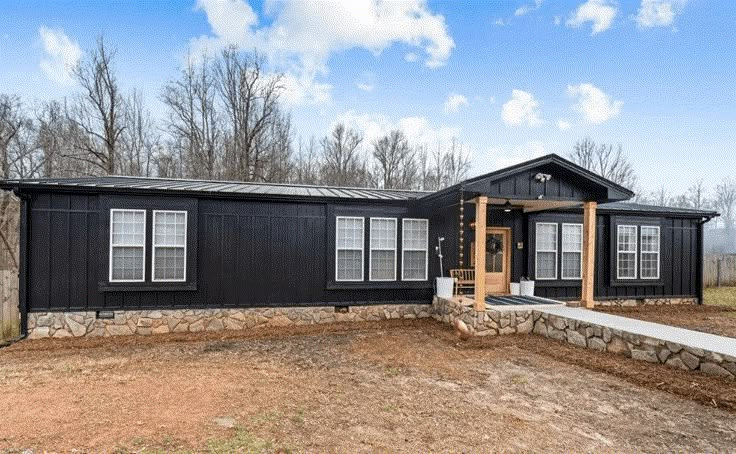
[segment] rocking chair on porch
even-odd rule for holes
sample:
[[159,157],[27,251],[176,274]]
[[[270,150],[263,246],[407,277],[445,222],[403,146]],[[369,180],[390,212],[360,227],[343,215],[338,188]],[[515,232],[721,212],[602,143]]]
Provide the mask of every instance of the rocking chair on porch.
[[474,291],[475,283],[475,269],[450,269],[450,276],[454,281],[454,296],[463,295],[466,290]]

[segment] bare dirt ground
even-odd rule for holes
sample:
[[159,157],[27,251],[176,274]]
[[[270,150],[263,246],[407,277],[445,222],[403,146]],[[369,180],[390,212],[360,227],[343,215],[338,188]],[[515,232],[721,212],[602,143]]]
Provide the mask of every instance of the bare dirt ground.
[[598,309],[609,313],[637,319],[676,326],[708,333],[732,337],[736,337],[736,288],[730,287],[712,288],[706,289],[704,297],[705,305],[663,306],[650,306]]
[[144,337],[26,341],[0,350],[0,447],[9,450],[152,452],[187,451],[277,451],[396,452],[523,450],[619,451],[728,450],[736,447],[736,386],[730,381],[580,349],[531,335],[460,341],[447,326],[431,320],[404,322],[384,322],[284,329],[273,332],[176,334]]

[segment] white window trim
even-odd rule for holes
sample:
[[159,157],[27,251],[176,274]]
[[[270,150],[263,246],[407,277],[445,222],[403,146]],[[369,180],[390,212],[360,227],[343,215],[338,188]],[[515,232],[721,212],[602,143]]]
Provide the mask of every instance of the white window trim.
[[[639,255],[638,257],[639,243],[639,228],[635,225],[618,224],[616,231],[616,272],[617,280],[637,280],[639,271],[638,267]],[[635,242],[634,251],[623,251],[620,249],[619,236],[619,232],[622,227],[629,228],[633,228],[635,232],[634,235]],[[619,268],[619,255],[623,253],[626,254],[634,254],[634,277],[622,277]]]
[[[376,217],[371,217],[369,227],[369,281],[380,282],[385,282],[396,281],[398,238],[398,218]],[[394,248],[372,248],[372,224],[374,219],[379,220],[393,221],[394,225]],[[393,278],[389,279],[374,279],[372,276],[372,254],[374,250],[379,251],[393,251],[394,255],[393,274]]]
[[[562,238],[560,247],[562,260],[561,261],[561,265],[560,278],[563,280],[582,280],[583,256],[583,244],[584,230],[583,224],[577,223],[562,223]],[[581,232],[581,236],[580,251],[566,251],[565,248],[564,235],[564,231],[566,226],[579,227]],[[576,277],[565,277],[565,263],[564,256],[566,252],[569,253],[580,253],[580,275]]]
[[[109,230],[109,282],[122,283],[145,282],[145,268],[146,246],[147,241],[146,236],[146,227],[147,219],[146,210],[142,209],[110,209]],[[142,246],[143,250],[143,271],[141,279],[113,279],[113,248],[118,247],[133,247],[140,248],[141,244],[117,244],[113,245],[113,227],[114,213],[118,212],[126,212],[143,213],[143,242]]]
[[[188,212],[183,210],[154,210],[152,217],[153,228],[152,237],[151,273],[151,278],[152,282],[186,282],[187,276],[188,252],[188,248],[187,244],[188,240]],[[177,245],[170,245],[166,244],[156,245],[156,213],[183,213],[184,215],[184,268],[183,279],[156,279],[155,274],[155,266],[156,248],[180,248],[183,246]]]
[[[402,218],[402,266],[401,279],[408,282],[415,281],[426,281],[428,278],[428,253],[429,231],[428,219],[414,218]],[[427,236],[426,243],[424,248],[407,248],[404,243],[405,239],[404,233],[405,227],[407,221],[420,221],[426,225]],[[420,279],[411,279],[405,277],[405,257],[403,253],[407,251],[423,251],[425,256],[425,262],[424,277]]]
[[[364,258],[365,236],[365,219],[362,217],[338,216],[337,215],[335,223],[335,282],[360,282],[364,281]],[[361,249],[353,248],[340,248],[338,244],[339,239],[338,232],[339,219],[347,219],[360,220],[362,226],[361,233],[362,231],[360,246],[361,244]],[[338,254],[340,250],[350,250],[355,251],[360,250],[361,254],[360,256],[361,270],[361,275],[360,279],[338,279]]]
[[[642,225],[639,229],[639,248],[642,244],[643,228],[649,228],[656,229],[657,233],[657,245],[656,258],[657,270],[656,277],[646,277],[640,276],[642,280],[659,280],[661,272],[661,230],[660,226],[648,225]],[[644,254],[655,254],[655,252],[645,252],[642,250],[640,255],[639,260],[643,260]],[[641,272],[641,265],[639,268],[639,272]]]
[[[535,280],[558,280],[558,264],[560,244],[559,233],[559,227],[558,223],[546,222],[536,222],[535,227]],[[551,225],[555,227],[555,232],[556,240],[555,242],[556,246],[555,250],[540,250],[538,242],[538,227],[541,225]],[[555,255],[554,263],[555,269],[554,277],[539,277],[538,272],[538,252],[543,252],[548,253],[553,252]]]

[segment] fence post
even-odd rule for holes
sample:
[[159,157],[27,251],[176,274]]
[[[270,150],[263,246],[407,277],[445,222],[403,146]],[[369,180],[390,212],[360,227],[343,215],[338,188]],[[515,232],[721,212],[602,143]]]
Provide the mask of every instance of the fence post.
[[717,260],[716,285],[717,287],[721,287],[721,270],[722,258],[719,257]]

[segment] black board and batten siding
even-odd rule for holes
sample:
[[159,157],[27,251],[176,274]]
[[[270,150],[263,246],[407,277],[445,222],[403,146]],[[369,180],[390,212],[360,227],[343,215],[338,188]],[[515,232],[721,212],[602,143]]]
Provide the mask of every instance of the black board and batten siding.
[[[236,200],[192,199],[159,196],[125,197],[39,192],[30,196],[29,262],[29,311],[68,311],[136,309],[261,307],[430,302],[432,293],[431,281],[420,283],[383,283],[377,286],[369,283],[346,285],[328,285],[334,278],[334,217],[327,214],[407,217],[411,210],[378,204],[358,207],[344,204],[267,202]],[[146,272],[147,282],[143,284],[107,284],[108,268],[109,208],[145,208],[149,210],[147,221],[148,239],[150,235],[152,209],[181,209],[189,206],[189,240],[195,244],[188,249],[188,282],[184,284],[159,284],[150,282],[150,248],[147,248]],[[367,279],[367,248],[364,255]]]

